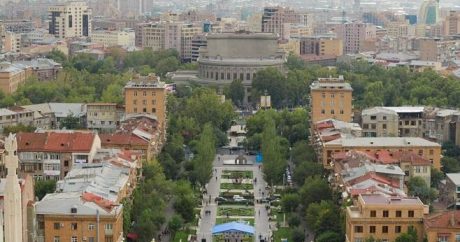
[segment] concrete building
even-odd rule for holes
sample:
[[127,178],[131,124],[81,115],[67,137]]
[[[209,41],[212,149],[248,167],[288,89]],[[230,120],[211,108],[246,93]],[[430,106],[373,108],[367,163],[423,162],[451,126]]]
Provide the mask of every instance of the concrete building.
[[277,35],[281,39],[287,39],[288,36],[285,36],[285,30],[286,24],[290,24],[301,25],[311,27],[313,26],[313,17],[311,14],[299,12],[289,8],[279,7],[265,7],[262,18],[262,32],[267,33],[272,33]]
[[38,229],[37,232],[39,241],[85,241],[108,241],[119,242],[123,241],[123,208],[122,204],[114,203],[99,196],[91,193],[71,192],[66,193],[57,193],[47,194],[40,202],[36,204],[36,209]]
[[460,173],[447,173],[446,176],[446,182],[443,188],[442,187],[441,197],[441,201],[443,201],[447,208],[460,209]]
[[376,26],[371,24],[359,22],[353,22],[347,23],[341,25],[336,29],[336,33],[338,38],[343,40],[344,54],[356,54],[366,50],[365,46],[369,45],[368,41],[369,42],[375,41],[376,37]]
[[300,39],[300,55],[305,55],[326,56],[333,56],[337,57],[343,55],[343,41],[340,39],[329,37],[315,36],[317,37],[304,37]]
[[427,25],[433,25],[439,22],[440,21],[440,17],[439,0],[424,0],[421,5],[419,11],[417,19],[417,23]]
[[71,132],[47,132],[43,133],[18,133],[18,153],[20,160],[20,168],[19,173],[22,175],[29,174],[38,180],[47,180],[51,179],[58,180],[64,178],[67,173],[71,170],[74,164],[85,163],[92,163],[97,150],[101,148],[101,141],[98,135],[93,133]]
[[48,15],[49,25],[49,33],[54,35],[57,38],[88,37],[91,36],[92,26],[91,28],[92,16],[92,10],[88,6],[86,2],[82,1],[70,1],[68,2],[54,5],[48,8],[49,17]]
[[31,20],[23,19],[6,19],[1,21],[6,31],[15,33],[19,34],[28,33],[34,30],[34,26],[32,21]]
[[441,145],[421,138],[407,137],[340,137],[329,141],[323,142],[317,150],[317,154],[324,167],[329,167],[333,159],[334,154],[342,152],[347,152],[351,150],[369,152],[373,152],[373,153],[385,150],[392,152],[401,151],[399,152],[413,151],[424,158],[429,160],[435,169],[441,169]]
[[26,109],[34,111],[34,126],[38,128],[45,129],[58,129],[62,128],[61,121],[69,117],[73,117],[77,119],[79,126],[84,127],[86,124],[85,120],[86,116],[86,105],[82,103],[42,103],[40,104],[36,104],[21,106]]
[[446,17],[443,25],[444,29],[443,34],[446,35],[456,35],[460,34],[460,11],[452,11],[454,10],[450,11],[448,16]]
[[120,113],[117,108],[117,104],[113,103],[87,103],[86,106],[87,115],[86,116],[86,127],[89,129],[97,130],[102,132],[106,132],[115,130],[118,124],[121,117]]
[[167,94],[166,89],[166,84],[159,79],[161,78],[152,73],[147,76],[141,76],[139,75],[135,77],[126,84],[124,88],[125,106],[125,111],[126,115],[135,114],[147,114],[155,116],[161,128],[162,129],[166,129],[167,122],[166,121],[167,116],[166,109]]
[[9,108],[4,108],[0,109],[0,131],[3,131],[4,128],[10,126],[15,126],[21,124],[27,126],[33,126],[34,124],[34,118],[33,111],[20,107],[11,107]]
[[6,94],[12,94],[17,90],[19,86],[25,83],[30,76],[32,72],[31,68],[28,68],[24,66],[12,64],[8,62],[2,62],[0,65],[0,89]]
[[43,58],[38,58],[28,61],[17,61],[12,63],[15,64],[19,64],[23,66],[30,67],[32,71],[32,74],[36,77],[41,81],[54,80],[57,78],[58,73],[62,70],[62,66],[61,64],[56,62],[51,59]]
[[408,231],[409,227],[414,227],[417,231],[418,241],[423,240],[423,234],[418,231],[423,231],[423,216],[428,213],[428,208],[417,198],[392,197],[379,194],[361,194],[358,199],[357,204],[346,208],[346,242],[350,242],[363,241],[371,236],[375,239],[386,241],[394,241],[400,234]]
[[3,44],[4,44],[3,48],[4,52],[14,53],[18,53],[21,52],[21,34],[17,34],[12,32],[7,32],[9,31],[5,32],[4,37]]
[[455,50],[457,49],[457,42],[454,40],[446,40],[438,38],[418,38],[419,45],[419,49],[420,54],[419,59],[422,61],[440,62],[445,66],[456,58]]
[[203,32],[202,27],[187,23],[181,22],[176,22],[166,21],[164,22],[159,22],[155,23],[143,24],[139,26],[142,38],[142,47],[151,48],[155,51],[160,50],[171,49],[176,49],[180,54],[182,61],[191,61],[192,57],[192,39],[199,34]]
[[198,60],[199,56],[199,51],[201,47],[207,47],[207,34],[203,33],[203,34],[196,35],[192,38],[191,43],[191,61],[194,62]]
[[426,217],[423,222],[424,224],[424,230],[427,241],[438,241],[455,242],[460,240],[460,211],[456,210],[452,211],[445,211],[432,215]]
[[373,107],[375,108],[366,109],[362,111],[361,116],[361,122],[363,130],[363,137],[386,137],[388,136],[393,137],[399,137],[399,118],[397,113],[393,110],[383,108],[379,107]]
[[351,85],[344,80],[342,75],[338,78],[320,78],[311,84],[310,89],[311,89],[310,93],[311,117],[313,123],[327,119],[337,119],[346,122],[350,122],[352,119],[352,91]]
[[424,113],[425,108],[422,106],[417,107],[407,106],[403,106],[399,107],[384,107],[384,109],[392,111],[397,113],[399,122],[398,127],[398,132],[400,137],[423,137],[423,133]]
[[98,30],[92,31],[91,36],[91,42],[103,44],[105,47],[122,46],[135,46],[135,33],[133,30],[127,29],[123,29],[125,30]]

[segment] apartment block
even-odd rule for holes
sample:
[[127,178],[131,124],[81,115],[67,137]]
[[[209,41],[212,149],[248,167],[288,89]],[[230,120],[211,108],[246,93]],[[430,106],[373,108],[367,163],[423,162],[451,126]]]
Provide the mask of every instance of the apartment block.
[[427,241],[436,241],[455,242],[460,241],[460,210],[454,210],[452,211],[444,211],[433,215],[427,216],[424,220],[424,230]]
[[86,126],[88,129],[97,130],[104,132],[111,131],[115,130],[121,118],[121,116],[117,108],[117,104],[113,103],[87,103],[86,106],[87,115],[86,116]]
[[425,107],[421,106],[403,106],[399,107],[383,107],[384,109],[392,111],[398,114],[398,132],[400,137],[423,137],[423,131],[424,117]]
[[101,147],[101,141],[98,135],[93,133],[73,132],[46,132],[42,133],[17,133],[18,153],[20,164],[19,174],[24,175],[28,174],[39,180],[48,180],[52,179],[56,180],[63,179],[72,168],[74,164],[92,163],[97,150]]
[[447,40],[439,38],[418,38],[419,46],[419,50],[420,54],[419,59],[422,61],[441,62],[443,65],[455,59],[456,55],[455,51],[456,49],[457,41],[453,40]]
[[21,52],[21,34],[19,34],[7,31],[4,35],[3,42],[4,46],[3,47],[4,52],[17,53]]
[[350,122],[352,119],[352,90],[351,85],[344,80],[342,75],[338,78],[320,78],[316,81],[312,83],[310,87],[311,91],[310,93],[311,117],[313,123],[327,119],[337,119],[346,122]]
[[460,34],[460,11],[452,11],[454,10],[450,11],[448,16],[446,17],[443,25],[444,29],[443,35],[455,35]]
[[346,23],[341,25],[336,29],[336,33],[338,38],[343,40],[344,52],[346,54],[355,54],[365,50],[366,45],[368,41],[375,41],[376,37],[376,26],[371,24],[359,22],[354,22],[350,23]]
[[160,81],[160,78],[154,74],[150,74],[147,76],[143,76],[137,75],[125,85],[124,89],[125,103],[125,114],[150,114],[155,116],[161,127],[165,127],[166,123],[166,101],[167,95],[165,83]]
[[447,208],[460,209],[460,173],[447,173],[446,176],[446,182],[444,186],[442,188],[442,192],[440,192],[441,196],[441,201],[443,201]]
[[34,113],[32,110],[28,110],[21,107],[12,107],[8,108],[4,108],[0,109],[0,131],[3,131],[4,128],[10,126],[15,126],[21,124],[27,126],[33,126],[34,122]]
[[289,8],[279,7],[265,7],[262,18],[262,32],[267,33],[273,33],[279,36],[280,39],[286,39],[290,36],[285,36],[286,30],[285,31],[286,24],[290,24],[301,25],[309,27],[313,27],[313,16],[310,14],[302,12],[299,12]]
[[357,204],[346,208],[346,242],[350,242],[363,241],[371,236],[375,239],[383,241],[394,241],[400,234],[408,231],[410,226],[417,230],[418,241],[422,241],[423,237],[423,221],[424,215],[428,213],[428,208],[417,198],[393,197],[380,194],[361,194],[357,200]]
[[0,21],[3,25],[6,31],[7,31],[20,34],[27,33],[28,33],[34,30],[33,22],[31,20],[23,19],[6,19]]
[[337,57],[343,55],[343,41],[340,39],[329,37],[324,37],[318,36],[316,37],[305,37],[300,39],[300,55],[304,55],[327,56],[333,56]]
[[48,9],[49,33],[54,35],[57,38],[88,37],[91,35],[92,25],[91,27],[92,17],[92,10],[88,6],[86,2],[82,1],[69,1],[69,2],[57,4],[49,7]]
[[0,89],[6,94],[11,94],[15,92],[19,87],[19,86],[24,84],[29,77],[31,76],[32,72],[31,68],[21,65],[12,64],[8,62],[2,62],[0,65]]
[[106,47],[120,46],[124,46],[128,47],[135,46],[135,33],[133,30],[129,29],[125,29],[121,30],[100,30],[92,31],[91,36],[91,42],[103,44]]
[[363,130],[363,137],[386,137],[388,136],[393,137],[399,137],[399,131],[398,129],[399,125],[399,118],[397,113],[393,110],[383,108],[379,107],[373,107],[375,108],[366,109],[362,111],[361,118],[361,122]]
[[55,80],[57,77],[58,73],[62,70],[62,66],[61,64],[56,62],[51,59],[43,58],[38,58],[28,61],[16,61],[12,63],[21,65],[25,67],[29,67],[32,69],[32,73],[37,79],[41,81],[50,80]]

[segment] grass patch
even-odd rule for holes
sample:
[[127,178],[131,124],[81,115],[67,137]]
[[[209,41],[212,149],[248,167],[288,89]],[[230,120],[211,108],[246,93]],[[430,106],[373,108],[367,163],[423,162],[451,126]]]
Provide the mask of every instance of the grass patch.
[[253,177],[253,172],[251,171],[240,171],[224,170],[221,176],[222,178],[226,179],[230,179],[243,178],[252,179]]
[[292,241],[292,229],[287,227],[285,228],[279,228],[276,232],[275,230],[273,234],[274,238],[274,241],[277,242],[281,242],[281,239],[287,239],[287,241]]
[[176,232],[174,237],[173,242],[181,242],[179,241],[185,242],[187,241],[189,233],[180,230]]
[[228,213],[229,215],[230,216],[254,216],[254,207],[229,207],[219,206],[218,209],[218,216],[226,216]]
[[248,221],[249,223],[249,225],[254,226],[255,220],[254,218],[247,218],[243,219],[237,218],[216,218],[216,224],[221,224],[236,221],[241,222],[243,221],[247,223]]
[[[225,240],[225,236],[223,235],[219,235],[217,236],[213,236],[212,240],[214,241],[212,242],[224,242]],[[254,240],[252,236],[246,235],[242,238],[240,236],[240,240],[241,238],[243,242],[253,242]]]
[[220,189],[229,190],[252,190],[253,188],[253,184],[241,183],[221,183],[220,185]]

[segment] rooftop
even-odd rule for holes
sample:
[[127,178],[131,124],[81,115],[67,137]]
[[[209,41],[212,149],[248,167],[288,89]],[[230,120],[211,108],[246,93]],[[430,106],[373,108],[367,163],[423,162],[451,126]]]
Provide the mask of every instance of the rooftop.
[[446,175],[455,185],[460,186],[460,173],[447,173]]
[[432,228],[451,229],[455,229],[455,231],[459,231],[460,229],[460,210],[454,210],[452,211],[445,211],[428,217],[424,219],[424,222],[425,228]]
[[425,107],[421,106],[401,106],[399,107],[383,107],[383,108],[395,111],[397,113],[423,113],[425,109]]
[[325,144],[328,145],[340,145],[344,147],[413,147],[417,146],[422,147],[441,147],[441,145],[437,143],[429,141],[425,139],[416,137],[357,137],[353,138],[342,138],[330,141]]
[[46,132],[44,133],[18,133],[17,135],[18,151],[21,152],[33,151],[52,152],[90,152],[93,146],[96,136],[96,134],[90,133],[77,132],[69,133]]
[[383,107],[375,107],[371,108],[365,109],[362,111],[362,116],[369,115],[373,115],[377,114],[382,113],[390,115],[397,115],[397,112],[391,109],[390,109]]
[[423,204],[418,197],[411,198],[407,197],[391,197],[380,194],[361,194],[360,196],[366,205],[376,205],[385,204],[390,206],[391,205],[423,205]]
[[351,91],[353,90],[350,84],[350,83],[345,82],[342,75],[338,78],[331,78],[333,77],[325,78],[318,78],[318,80],[313,82],[310,87],[312,91],[313,90],[331,89],[335,89]]
[[136,76],[125,85],[125,88],[165,88],[165,83],[160,81],[160,77],[156,76],[153,72],[147,76],[143,76],[139,75]]

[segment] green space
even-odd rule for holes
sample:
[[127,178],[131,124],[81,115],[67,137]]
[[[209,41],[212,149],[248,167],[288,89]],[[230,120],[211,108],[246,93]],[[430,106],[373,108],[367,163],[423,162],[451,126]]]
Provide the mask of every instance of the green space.
[[236,222],[246,221],[244,222],[249,222],[249,225],[254,226],[255,220],[254,218],[243,218],[245,219],[237,218],[228,218],[224,217],[226,218],[216,218],[216,224],[221,224],[231,222],[238,221]]
[[220,185],[220,189],[227,190],[252,190],[253,188],[253,184],[243,183],[221,183]]
[[240,171],[224,170],[221,176],[224,179],[232,179],[241,178],[252,179],[253,177],[253,172],[251,171]]
[[248,207],[244,206],[230,206],[232,207],[224,206],[219,206],[217,215],[220,216],[225,216],[228,214],[231,216],[254,216],[254,207],[252,206]]
[[278,230],[273,232],[274,240],[276,242],[281,242],[281,239],[287,239],[287,241],[292,241],[292,229],[287,227],[281,227],[283,228],[278,228]]
[[[213,236],[213,242],[220,242],[225,241],[225,236],[223,235],[219,235],[217,236]],[[247,235],[242,238],[242,241],[245,242],[253,242],[253,240],[254,240],[252,236]]]
[[183,242],[187,241],[187,240],[189,233],[184,231],[177,231],[174,237],[173,242],[178,242],[182,241]]

